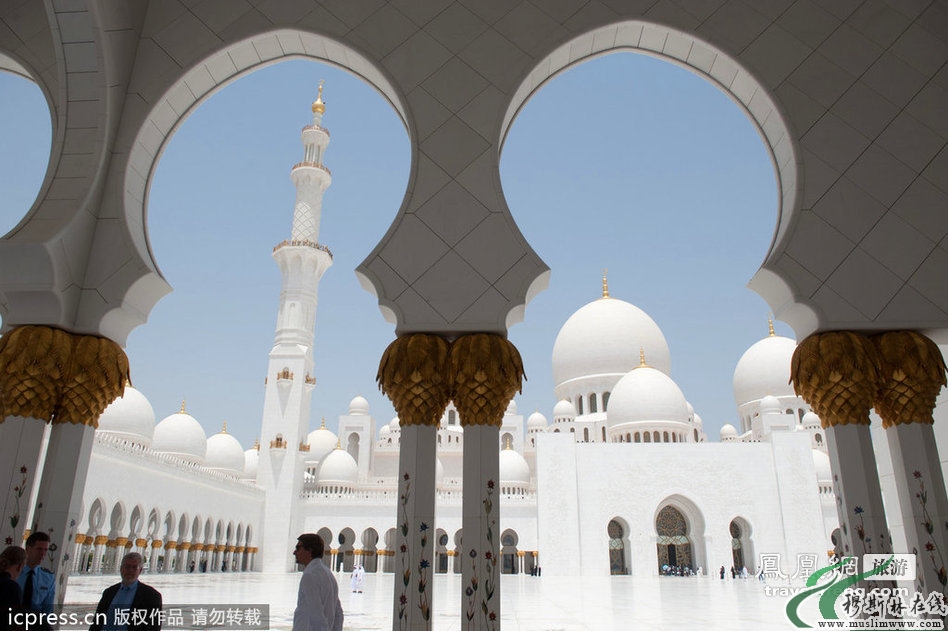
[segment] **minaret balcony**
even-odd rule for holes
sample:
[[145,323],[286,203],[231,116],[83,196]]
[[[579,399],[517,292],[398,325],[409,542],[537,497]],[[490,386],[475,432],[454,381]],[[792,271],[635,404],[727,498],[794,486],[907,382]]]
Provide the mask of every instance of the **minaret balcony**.
[[331,171],[325,166],[321,164],[313,162],[304,161],[295,164],[290,171],[294,171],[300,168],[313,168],[318,169],[323,171],[331,176]]
[[296,239],[298,240],[285,240],[274,247],[272,252],[275,252],[285,247],[309,247],[329,254],[331,260],[333,256],[331,251],[327,246],[307,240]]
[[313,124],[302,127],[301,133],[304,133],[308,131],[316,131],[321,132],[327,136],[331,136],[329,130],[319,125]]

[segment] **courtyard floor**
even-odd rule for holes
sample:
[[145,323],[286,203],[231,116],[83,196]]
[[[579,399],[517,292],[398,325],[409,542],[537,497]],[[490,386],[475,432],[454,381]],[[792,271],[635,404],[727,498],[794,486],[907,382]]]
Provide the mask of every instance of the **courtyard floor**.
[[[685,629],[794,629],[784,614],[787,598],[765,594],[765,586],[756,580],[721,580],[709,577],[695,578],[571,577],[503,575],[501,585],[501,628],[505,631],[571,631],[586,630],[607,631]],[[142,581],[161,590],[165,604],[270,604],[270,629],[291,629],[300,574],[245,574],[142,575]],[[367,575],[364,593],[351,593],[348,575],[339,574],[340,596],[345,614],[345,630],[391,630],[393,574]],[[461,611],[461,577],[457,575],[434,575],[432,618],[434,631],[462,631]],[[104,588],[119,581],[116,575],[99,576],[72,576],[66,593],[66,603],[96,603]],[[800,608],[803,620],[815,620],[816,605]]]

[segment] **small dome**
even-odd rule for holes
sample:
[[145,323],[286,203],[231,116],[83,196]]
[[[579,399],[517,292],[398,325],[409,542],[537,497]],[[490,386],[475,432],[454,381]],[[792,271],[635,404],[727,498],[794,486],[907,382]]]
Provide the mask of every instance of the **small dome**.
[[769,413],[782,413],[782,407],[779,400],[775,397],[771,395],[767,395],[760,400],[760,414]]
[[554,418],[565,418],[574,419],[576,416],[576,409],[572,402],[567,399],[563,399],[556,403],[553,412]]
[[517,405],[514,399],[511,399],[506,409],[506,414],[513,415],[517,414],[518,408],[517,410]]
[[616,385],[610,398],[607,413],[607,426],[612,427],[633,422],[672,421],[686,423],[690,420],[686,400],[678,385],[665,373],[648,366],[641,366],[627,373]]
[[695,413],[692,417],[694,424],[695,424],[700,427],[703,427],[703,420],[699,415]]
[[735,427],[729,423],[723,425],[720,430],[720,438],[722,442],[732,441],[738,439],[738,433]]
[[203,464],[207,446],[207,439],[204,431],[199,422],[193,417],[186,413],[183,403],[180,411],[165,418],[155,426],[154,436],[151,447],[154,451],[171,454],[193,463]]
[[832,474],[829,456],[819,450],[813,448],[812,452],[812,456],[817,476],[817,480],[820,482],[830,483],[832,480]]
[[690,402],[686,402],[687,404],[687,408],[689,416],[693,416],[695,412],[693,406]]
[[349,404],[348,414],[354,416],[358,415],[361,416],[367,416],[370,414],[369,409],[369,401],[360,395],[352,399]]
[[530,481],[530,469],[529,465],[523,457],[517,452],[512,449],[505,449],[499,453],[499,464],[500,478],[501,482],[507,485],[514,485],[521,486],[528,485]]
[[380,429],[380,437],[384,437],[389,435],[393,432],[392,431],[388,424],[384,424]]
[[797,343],[792,339],[780,336],[772,335],[755,343],[742,355],[735,369],[733,380],[733,389],[735,400],[738,406],[761,399],[768,395],[779,397],[795,397],[793,387],[789,384],[791,359]]
[[358,466],[354,458],[346,451],[340,448],[336,448],[322,460],[318,470],[317,477],[319,485],[334,485],[353,486],[358,480]]
[[256,447],[252,447],[244,452],[244,463],[242,479],[251,480],[256,480],[257,476],[259,460],[259,449]]
[[527,424],[528,430],[541,430],[546,428],[548,423],[546,417],[538,411],[536,411],[528,417]]
[[821,428],[821,420],[817,414],[811,411],[804,414],[802,421],[803,426],[808,429],[813,428]]
[[123,394],[120,398],[115,399],[103,412],[98,420],[98,430],[120,436],[134,442],[147,446],[151,444],[155,430],[155,413],[147,398],[130,384],[126,384]]
[[239,475],[243,472],[245,463],[245,455],[242,447],[237,439],[226,431],[226,424],[221,432],[209,437],[206,442],[205,466],[210,469],[219,470],[223,472]]
[[670,355],[666,341],[659,327],[644,311],[629,303],[615,298],[604,297],[585,305],[574,313],[561,328],[554,343],[552,364],[554,385],[558,388],[570,381],[593,375],[623,375],[638,365],[640,350],[644,350],[650,364],[666,374],[670,374]]
[[389,424],[388,424],[391,430],[394,431],[400,430],[400,422],[398,417],[396,416],[391,420]]
[[309,455],[305,458],[309,461],[321,461],[336,448],[339,443],[338,437],[331,431],[327,429],[324,420],[321,427],[309,433],[307,439],[310,448]]

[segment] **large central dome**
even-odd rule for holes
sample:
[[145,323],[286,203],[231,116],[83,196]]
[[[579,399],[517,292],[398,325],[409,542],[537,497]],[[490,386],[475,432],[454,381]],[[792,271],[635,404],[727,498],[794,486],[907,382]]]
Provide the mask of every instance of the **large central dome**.
[[641,309],[625,301],[609,297],[603,297],[584,306],[574,313],[561,328],[554,344],[552,366],[555,387],[559,387],[573,380],[586,377],[612,374],[620,377],[639,365],[640,350],[644,350],[649,364],[667,375],[670,375],[670,354],[665,338],[657,324]]

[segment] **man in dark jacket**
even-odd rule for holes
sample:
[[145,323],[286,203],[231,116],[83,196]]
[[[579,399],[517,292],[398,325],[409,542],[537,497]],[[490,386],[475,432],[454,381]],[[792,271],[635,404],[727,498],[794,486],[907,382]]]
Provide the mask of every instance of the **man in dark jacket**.
[[107,588],[103,593],[96,610],[96,622],[90,627],[90,631],[159,631],[161,626],[161,618],[162,598],[160,592],[138,580],[143,567],[143,558],[140,554],[132,552],[123,557],[120,569],[122,581]]

